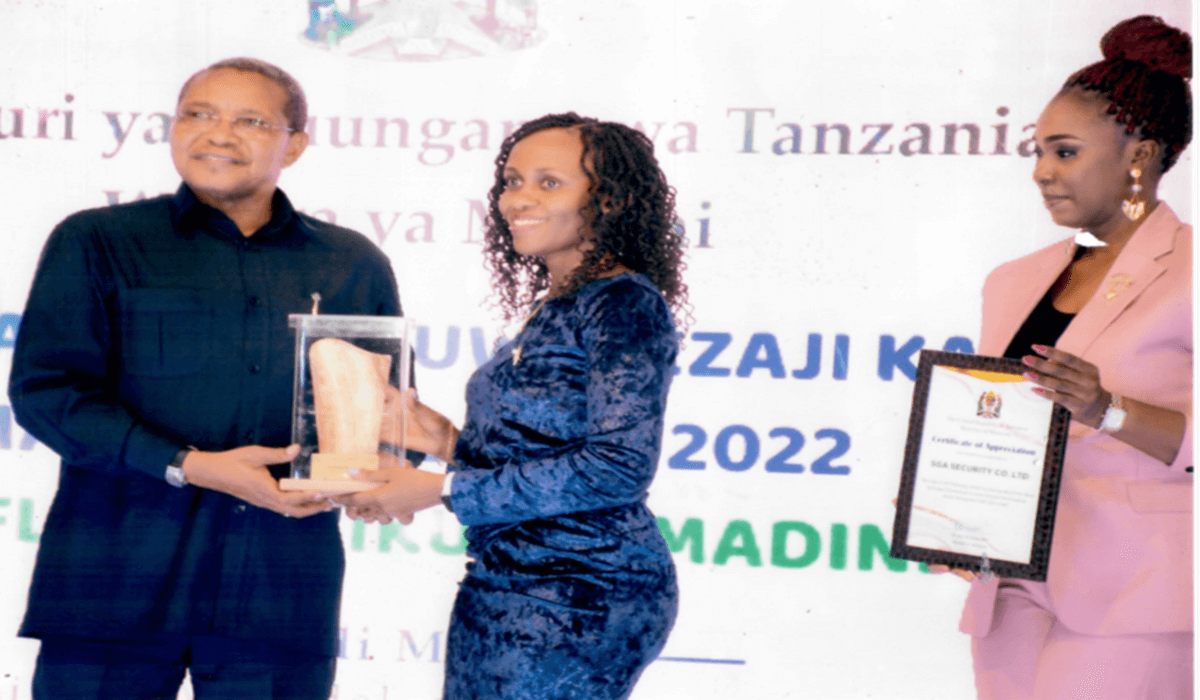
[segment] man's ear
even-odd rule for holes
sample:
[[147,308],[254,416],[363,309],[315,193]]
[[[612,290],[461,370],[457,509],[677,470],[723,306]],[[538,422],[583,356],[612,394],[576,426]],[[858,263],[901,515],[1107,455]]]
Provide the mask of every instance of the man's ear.
[[298,160],[306,149],[309,142],[309,137],[306,131],[299,131],[290,133],[283,163],[283,167],[288,167]]

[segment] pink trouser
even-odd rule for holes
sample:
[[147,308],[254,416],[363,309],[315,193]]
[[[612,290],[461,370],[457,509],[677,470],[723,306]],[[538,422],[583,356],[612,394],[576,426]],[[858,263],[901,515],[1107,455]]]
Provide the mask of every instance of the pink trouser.
[[1191,632],[1102,636],[1082,634],[1070,630],[1056,618],[1044,583],[1005,579],[999,587],[992,631],[987,637],[973,637],[972,648],[977,691],[980,700],[1186,700],[1193,697],[1193,636]]

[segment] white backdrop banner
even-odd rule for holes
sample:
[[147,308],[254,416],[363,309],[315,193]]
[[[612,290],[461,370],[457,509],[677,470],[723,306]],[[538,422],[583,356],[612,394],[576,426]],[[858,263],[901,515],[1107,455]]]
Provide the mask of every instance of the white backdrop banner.
[[[297,76],[309,95],[311,148],[280,182],[299,209],[371,236],[394,263],[405,309],[418,323],[417,369],[423,401],[460,420],[466,380],[503,332],[487,301],[489,286],[479,245],[495,155],[502,138],[525,119],[565,110],[636,125],[650,136],[673,186],[689,240],[687,281],[695,311],[672,390],[662,459],[650,500],[680,571],[681,611],[668,645],[633,695],[640,699],[786,698],[959,700],[973,695],[968,638],[955,631],[966,584],[886,556],[918,349],[972,350],[977,346],[981,283],[992,267],[1074,233],[1053,225],[1031,180],[1033,121],[1070,72],[1099,59],[1098,38],[1116,21],[1148,11],[1186,29],[1193,13],[1187,0],[880,0],[733,2],[529,0],[193,0],[188,2],[9,0],[0,60],[0,381],[7,382],[15,335],[40,249],[53,226],[70,212],[174,192],[179,183],[165,142],[179,87],[189,74],[218,59],[249,54],[278,64]],[[336,695],[339,700],[428,700],[439,697],[449,608],[465,562],[460,525],[439,507],[403,527],[341,522],[348,559]],[[16,637],[42,523],[56,486],[58,457],[15,425],[6,398],[0,400],[0,699],[26,700],[37,642]],[[1192,151],[1187,151],[1159,192],[1184,221],[1192,221]]]

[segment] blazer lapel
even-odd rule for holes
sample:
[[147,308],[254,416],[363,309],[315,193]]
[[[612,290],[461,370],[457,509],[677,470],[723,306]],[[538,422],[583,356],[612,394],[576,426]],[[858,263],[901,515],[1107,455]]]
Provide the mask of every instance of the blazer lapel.
[[1074,240],[1068,239],[1045,249],[1031,261],[1031,269],[1026,273],[1013,276],[1010,288],[1003,291],[1013,303],[1004,303],[997,308],[997,312],[1005,314],[1003,318],[998,318],[994,323],[999,332],[992,340],[996,344],[985,349],[981,343],[981,353],[997,356],[1002,355],[1020,328],[1038,303],[1061,274],[1073,256],[1075,249]]
[[1095,294],[1081,310],[1061,336],[1055,347],[1082,357],[1101,333],[1137,299],[1144,290],[1167,270],[1159,259],[1173,250],[1175,233],[1180,223],[1168,206],[1161,202],[1122,250]]

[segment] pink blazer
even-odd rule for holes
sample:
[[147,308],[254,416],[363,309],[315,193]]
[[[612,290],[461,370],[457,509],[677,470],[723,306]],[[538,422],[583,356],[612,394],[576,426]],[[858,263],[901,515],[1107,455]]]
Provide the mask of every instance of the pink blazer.
[[[1104,388],[1122,395],[1183,412],[1187,417],[1186,433],[1176,461],[1169,466],[1107,435],[1071,421],[1046,585],[1058,620],[1075,632],[1103,635],[1192,630],[1192,316],[1192,226],[1181,223],[1166,203],[1160,203],[1123,249],[1098,290],[1067,328],[1055,346],[1097,365]],[[987,278],[983,291],[981,354],[1000,355],[1034,307],[1070,261],[1076,247],[1070,239],[998,267]],[[980,637],[991,631],[998,579],[972,583],[959,629]]]

